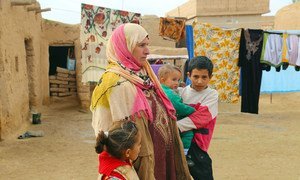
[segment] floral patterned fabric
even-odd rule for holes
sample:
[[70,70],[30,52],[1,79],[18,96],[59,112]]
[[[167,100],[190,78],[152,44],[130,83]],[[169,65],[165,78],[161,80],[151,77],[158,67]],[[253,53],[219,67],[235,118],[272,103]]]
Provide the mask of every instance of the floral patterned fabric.
[[111,9],[87,4],[81,4],[81,29],[80,38],[82,50],[82,82],[98,82],[105,69],[107,65],[106,50],[106,44],[113,30],[120,25],[126,23],[130,22],[140,24],[141,20],[141,14],[137,13]]
[[169,18],[162,18],[161,16],[160,20],[159,29],[159,35],[163,37],[165,39],[172,40],[177,42],[181,39],[185,37],[185,20]]
[[214,69],[213,76],[210,82],[210,86],[218,91],[219,95],[219,102],[235,103],[239,101],[239,69],[238,65],[239,49],[239,45],[241,33],[241,29],[237,29],[231,30],[224,29],[205,23],[193,22],[194,44],[194,52],[195,56],[206,56],[211,59],[214,65]]

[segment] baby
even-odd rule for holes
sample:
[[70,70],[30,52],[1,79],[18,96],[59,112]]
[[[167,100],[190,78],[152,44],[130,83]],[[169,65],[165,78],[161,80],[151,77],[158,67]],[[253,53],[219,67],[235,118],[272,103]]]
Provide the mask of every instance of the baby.
[[[188,105],[183,103],[182,98],[177,93],[177,89],[180,83],[180,80],[182,75],[181,70],[177,67],[173,65],[167,64],[166,64],[161,67],[160,68],[158,72],[158,77],[164,91],[173,105],[176,111],[176,115],[178,120],[179,120],[188,116],[194,112],[196,112],[194,108]],[[180,134],[183,144],[185,153],[186,155],[191,143],[191,141],[194,135],[193,131],[187,131],[185,132]]]

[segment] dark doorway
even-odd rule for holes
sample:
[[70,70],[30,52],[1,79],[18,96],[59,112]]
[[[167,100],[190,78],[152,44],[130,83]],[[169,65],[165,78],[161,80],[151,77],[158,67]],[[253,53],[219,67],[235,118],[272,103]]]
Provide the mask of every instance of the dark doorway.
[[59,67],[67,69],[67,64],[68,54],[71,56],[73,56],[74,52],[74,46],[49,46],[49,65],[50,63],[49,71],[49,75],[55,75],[56,73],[56,68]]

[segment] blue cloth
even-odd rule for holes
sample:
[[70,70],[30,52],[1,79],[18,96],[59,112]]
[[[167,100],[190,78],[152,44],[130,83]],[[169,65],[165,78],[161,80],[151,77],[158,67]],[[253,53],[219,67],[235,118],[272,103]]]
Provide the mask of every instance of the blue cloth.
[[279,92],[277,93],[284,92],[291,92],[300,91],[300,71],[295,71],[295,70],[294,66],[290,66],[285,70],[281,70],[280,72],[276,72],[275,68],[273,66],[269,72],[265,71],[263,71],[262,79],[261,88],[260,92],[265,93],[270,93]]
[[185,26],[186,34],[186,43],[189,59],[190,59],[194,57],[194,47],[193,32],[193,27],[191,25],[187,25]]
[[[192,58],[194,57],[194,46],[193,31],[193,27],[191,25],[187,25],[185,26],[186,34],[186,44],[189,58],[188,61]],[[187,85],[191,84],[191,82],[187,76],[186,82],[186,86]]]

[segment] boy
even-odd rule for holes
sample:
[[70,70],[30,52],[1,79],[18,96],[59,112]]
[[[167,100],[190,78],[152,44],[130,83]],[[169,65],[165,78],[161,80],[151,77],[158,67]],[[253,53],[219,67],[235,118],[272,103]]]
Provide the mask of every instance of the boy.
[[213,65],[210,59],[201,55],[190,60],[188,67],[188,71],[187,75],[191,81],[191,85],[184,88],[180,90],[180,94],[182,98],[184,103],[197,105],[196,112],[187,117],[177,121],[177,125],[181,132],[189,131],[190,130],[194,130],[194,137],[190,148],[187,156],[193,163],[189,167],[190,172],[194,179],[209,180],[213,179],[212,165],[212,161],[207,152],[212,136],[215,124],[218,111],[218,92],[215,90],[210,88],[208,84],[212,76],[213,69]]
[[[177,92],[176,92],[179,85],[179,82],[181,78],[181,70],[177,67],[173,65],[167,64],[166,64],[159,68],[158,73],[158,77],[163,89],[163,90],[173,105],[176,111],[176,115],[177,119],[181,119],[186,117],[196,111],[193,107],[187,105],[182,102],[182,99]],[[180,134],[182,142],[183,142],[184,150],[185,156],[191,144],[191,141],[193,137],[194,136],[193,131],[188,131]]]

